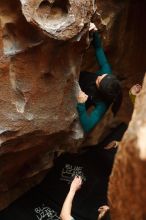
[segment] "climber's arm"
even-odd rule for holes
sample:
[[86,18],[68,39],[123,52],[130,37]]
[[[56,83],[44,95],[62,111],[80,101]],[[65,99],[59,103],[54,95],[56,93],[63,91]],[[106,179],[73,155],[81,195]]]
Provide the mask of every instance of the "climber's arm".
[[77,105],[77,109],[78,111],[81,124],[85,132],[89,132],[94,128],[96,124],[98,124],[106,112],[108,108],[108,106],[104,101],[103,103],[102,101],[97,103],[94,110],[89,114],[88,113],[85,106],[85,103],[78,103]]
[[99,73],[111,74],[112,73],[110,65],[106,57],[103,49],[101,44],[101,40],[100,40],[98,32],[97,31],[93,33],[93,44],[95,49],[96,57],[97,60],[100,66],[100,70],[96,73],[98,74]]
[[75,195],[75,191],[71,190],[69,190],[69,191],[63,204],[63,205],[60,215],[61,220],[71,220],[74,218],[71,216],[72,202]]
[[74,197],[76,193],[80,188],[82,184],[82,180],[80,176],[75,176],[71,184],[70,189],[66,197],[61,210],[60,216],[61,220],[74,220],[74,219],[71,215],[72,204]]

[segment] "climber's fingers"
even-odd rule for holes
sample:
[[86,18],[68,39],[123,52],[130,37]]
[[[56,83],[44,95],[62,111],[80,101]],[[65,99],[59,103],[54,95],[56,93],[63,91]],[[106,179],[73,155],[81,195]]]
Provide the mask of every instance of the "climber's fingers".
[[78,103],[85,103],[87,100],[88,99],[88,95],[87,95],[82,91],[80,91],[78,97],[77,95],[77,99]]
[[90,31],[97,31],[97,28],[94,23],[90,22],[89,32]]

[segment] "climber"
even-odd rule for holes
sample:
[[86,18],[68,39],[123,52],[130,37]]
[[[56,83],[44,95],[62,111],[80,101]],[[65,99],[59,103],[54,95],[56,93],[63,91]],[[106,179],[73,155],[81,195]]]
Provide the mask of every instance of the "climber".
[[[70,189],[66,197],[61,210],[60,216],[61,220],[75,220],[72,216],[71,214],[72,204],[74,197],[77,191],[81,188],[82,182],[82,180],[80,176],[75,176],[70,186]],[[103,219],[108,220],[110,219],[109,214],[109,207],[106,205],[102,205],[104,206],[99,207],[98,212],[99,212],[98,219],[96,220],[100,220]]]
[[134,105],[135,101],[135,100],[137,96],[140,92],[142,88],[140,84],[137,84],[133,85],[129,91],[129,95],[131,100]]
[[[84,71],[80,73],[79,82],[79,84],[81,88],[77,97],[77,108],[81,124],[85,132],[89,132],[95,127],[97,123],[99,123],[101,119],[104,115],[111,104],[112,104],[112,111],[114,115],[115,116],[120,107],[122,100],[122,91],[119,80],[113,75],[109,64],[104,53],[99,37],[96,26],[92,23],[91,22],[89,30],[93,35],[93,43],[95,50],[96,54],[96,58],[101,68],[96,73],[92,73]],[[89,113],[86,111],[92,106],[94,106],[94,109]]]

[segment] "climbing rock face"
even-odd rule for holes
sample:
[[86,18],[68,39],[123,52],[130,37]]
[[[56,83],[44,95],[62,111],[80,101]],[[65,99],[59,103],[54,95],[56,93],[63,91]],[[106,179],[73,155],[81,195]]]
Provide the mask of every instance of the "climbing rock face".
[[[145,67],[145,58],[141,59],[141,54],[146,55],[144,43],[140,41],[141,37],[146,38],[142,33],[137,18],[141,16],[145,18],[145,10],[143,14],[139,8],[144,9],[144,1],[131,3],[129,8],[129,1],[100,0],[96,1],[90,0],[43,0],[0,0],[0,86],[1,90],[0,95],[0,198],[0,209],[4,208],[23,193],[41,181],[45,175],[47,170],[53,165],[54,152],[71,151],[77,150],[80,146],[83,140],[83,132],[80,126],[76,110],[75,87],[74,81],[78,78],[80,70],[84,70],[95,72],[98,67],[96,64],[95,53],[92,45],[86,50],[89,45],[90,41],[87,29],[92,18],[100,30],[101,36],[105,50],[113,69],[120,78],[124,89],[124,104],[116,119],[112,122],[115,124],[120,120],[129,122],[132,110],[132,105],[128,98],[128,90],[132,84],[139,80],[142,81]],[[103,132],[104,128],[109,125],[113,118],[107,114],[105,118],[88,137],[84,139],[84,145],[95,144]],[[97,7],[97,11],[93,19],[92,17]],[[139,51],[134,57],[134,51]],[[134,11],[138,12],[136,17]],[[135,26],[140,29],[135,30]],[[137,36],[137,32],[142,34]],[[145,21],[144,18],[139,21]],[[138,65],[140,68],[138,72]]]
[[91,18],[91,17],[95,11],[95,1],[93,0],[82,0],[78,1],[72,0],[35,0],[37,1],[29,0],[20,0],[22,5],[22,9],[27,21],[36,24],[40,29],[46,33],[51,37],[60,40],[66,40],[71,38],[77,35],[85,28],[87,28],[87,23],[88,25]]
[[111,210],[111,215],[113,220],[119,219],[122,220],[146,220],[146,191],[145,187],[146,183],[146,104],[145,106],[146,100],[146,76],[145,78],[142,91],[137,99],[136,98],[135,108],[128,130],[125,135],[120,145],[114,166],[112,174],[110,179],[109,190],[109,198]]
[[[88,25],[93,11],[93,1],[84,2],[64,1],[63,6],[60,1],[22,1],[0,0],[0,85],[1,89],[0,96],[0,184],[0,209],[4,208],[12,201],[31,187],[41,181],[44,176],[46,171],[52,166],[55,151],[69,150],[75,148],[77,140],[83,138],[83,133],[79,126],[74,127],[74,122],[77,117],[74,84],[75,77],[78,77],[80,68],[82,55],[88,43],[85,34],[80,41],[66,42],[65,40],[79,34],[84,27],[85,23]],[[64,39],[64,41],[57,41],[51,38]],[[44,29],[47,34],[53,37],[50,38],[44,34]],[[48,21],[45,12],[47,9],[48,17]],[[29,21],[28,14],[31,18]]]

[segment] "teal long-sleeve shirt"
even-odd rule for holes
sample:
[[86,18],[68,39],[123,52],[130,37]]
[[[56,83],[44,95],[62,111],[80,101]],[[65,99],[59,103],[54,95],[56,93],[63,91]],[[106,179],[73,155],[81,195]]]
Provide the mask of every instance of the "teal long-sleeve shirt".
[[[100,121],[106,112],[109,106],[106,102],[102,101],[98,101],[95,105],[95,107],[91,113],[90,114],[88,113],[86,108],[85,103],[79,103],[77,104],[77,108],[81,124],[85,132],[90,132]],[[103,74],[112,74],[112,71],[109,64],[102,47],[101,42],[99,37],[98,32],[95,32],[93,36],[93,45],[94,45],[97,62],[99,63],[100,67],[100,69],[95,73],[97,76]]]

